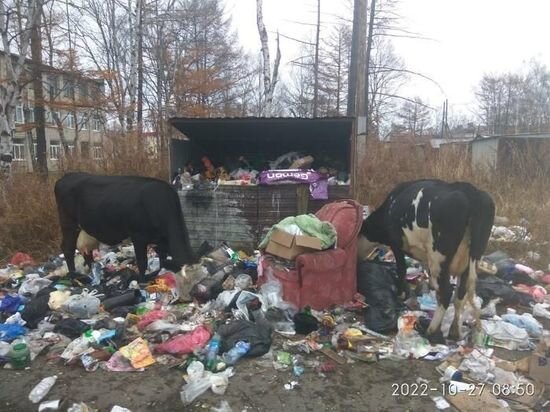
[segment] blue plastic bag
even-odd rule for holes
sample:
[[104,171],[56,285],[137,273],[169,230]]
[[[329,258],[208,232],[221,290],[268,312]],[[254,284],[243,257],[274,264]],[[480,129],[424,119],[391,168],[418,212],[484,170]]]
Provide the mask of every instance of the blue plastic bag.
[[12,296],[14,295],[7,295],[1,300],[0,305],[0,312],[6,312],[12,314],[16,312],[18,308],[22,303],[22,298],[18,295]]
[[3,341],[10,342],[22,335],[26,334],[26,328],[18,324],[0,324],[0,340]]

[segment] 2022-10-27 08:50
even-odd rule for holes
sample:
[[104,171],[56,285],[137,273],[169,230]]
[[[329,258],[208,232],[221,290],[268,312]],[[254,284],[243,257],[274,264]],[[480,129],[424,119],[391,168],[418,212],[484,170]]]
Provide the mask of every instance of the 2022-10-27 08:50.
[[469,383],[467,389],[463,390],[459,390],[456,385],[449,385],[446,383],[437,384],[433,386],[427,383],[392,383],[392,396],[407,396],[411,397],[418,396],[428,396],[440,391],[444,395],[448,395],[453,396],[459,393],[464,393],[470,396],[481,396],[485,390],[489,390],[491,394],[495,396],[504,396],[513,395],[524,396],[522,395],[532,396],[535,391],[534,385],[528,382],[526,383],[518,383],[517,385],[501,384]]

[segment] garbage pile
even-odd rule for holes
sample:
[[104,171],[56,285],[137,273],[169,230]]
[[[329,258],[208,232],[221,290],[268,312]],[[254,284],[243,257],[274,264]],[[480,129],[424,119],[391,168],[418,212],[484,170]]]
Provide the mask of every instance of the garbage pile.
[[[44,356],[51,362],[80,367],[91,373],[100,368],[115,373],[142,371],[155,364],[186,373],[180,394],[183,405],[189,405],[208,390],[223,396],[242,358],[255,358],[255,362],[276,370],[290,372],[292,377],[284,386],[284,390],[295,390],[306,372],[326,376],[346,364],[369,364],[388,359],[394,361],[420,359],[437,363],[434,367],[441,373],[440,394],[433,396],[436,408],[446,409],[451,402],[457,409],[464,409],[470,393],[484,385],[493,388],[482,393],[488,407],[507,409],[519,405],[533,407],[541,401],[544,384],[550,384],[550,336],[546,327],[550,318],[549,275],[532,269],[499,252],[486,256],[480,265],[477,289],[483,319],[480,333],[474,333],[472,308],[465,308],[460,342],[445,340],[454,315],[454,306],[450,306],[443,320],[442,333],[427,337],[426,330],[436,305],[435,294],[430,290],[426,272],[418,262],[408,259],[407,279],[414,292],[412,297],[403,302],[397,295],[396,270],[391,252],[384,248],[374,249],[369,260],[359,263],[356,294],[350,302],[322,310],[295,306],[283,299],[285,287],[267,270],[263,272],[259,252],[252,256],[223,244],[214,249],[205,244],[200,264],[185,267],[176,273],[160,268],[159,259],[152,250],[149,255],[148,282],[139,284],[132,246],[95,250],[93,267],[87,268],[82,257],[77,255],[77,274],[69,274],[63,257],[57,256],[37,265],[30,256],[18,252],[0,274],[0,362],[13,369],[32,368],[35,357]],[[46,376],[28,395],[33,403],[44,401],[57,376]],[[495,356],[495,348],[525,351],[525,359],[514,362]],[[434,386],[420,376],[417,385]],[[258,283],[258,276],[267,277]]]
[[[301,171],[309,174],[307,183],[315,183],[322,181],[329,185],[349,185],[349,175],[338,161],[333,159],[316,159],[310,155],[305,155],[294,151],[283,154],[270,162],[263,159],[248,159],[241,155],[238,159],[226,159],[225,163],[216,162],[206,156],[188,163],[177,171],[172,178],[172,183],[176,188],[186,190],[198,185],[212,183],[220,185],[240,185],[277,184],[277,180],[270,178],[266,172]],[[296,176],[287,175],[284,183],[299,182]]]

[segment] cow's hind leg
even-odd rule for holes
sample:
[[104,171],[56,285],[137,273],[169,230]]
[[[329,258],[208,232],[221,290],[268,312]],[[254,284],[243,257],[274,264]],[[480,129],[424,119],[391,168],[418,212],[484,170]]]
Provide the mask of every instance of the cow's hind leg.
[[69,273],[76,273],[75,264],[75,253],[78,235],[79,231],[77,225],[72,226],[66,225],[68,226],[62,226],[62,239],[61,248],[63,252],[66,262]]
[[469,264],[469,273],[467,285],[467,292],[468,300],[474,310],[475,326],[478,333],[481,329],[480,313],[481,311],[479,307],[475,303],[476,290],[477,280],[477,274],[476,270],[477,266],[477,261],[473,259],[470,259]]
[[430,264],[430,275],[433,279],[433,283],[437,285],[436,291],[438,306],[431,321],[427,331],[430,336],[440,329],[441,323],[451,300],[452,292],[447,266],[447,262],[444,262],[442,267],[440,264]]
[[[455,309],[454,318],[448,335],[449,339],[456,341],[460,339],[461,314],[462,314],[464,307],[464,301],[466,296],[470,304],[475,308],[473,297],[470,297],[469,290],[471,286],[471,280],[470,271],[468,267],[458,278],[458,282],[456,294],[454,304]],[[475,287],[475,279],[474,281],[474,289]],[[475,294],[475,288],[474,291]]]

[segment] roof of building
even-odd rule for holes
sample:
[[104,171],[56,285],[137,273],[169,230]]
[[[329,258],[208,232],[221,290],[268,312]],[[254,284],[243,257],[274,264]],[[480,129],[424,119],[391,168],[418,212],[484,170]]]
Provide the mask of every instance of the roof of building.
[[517,134],[506,134],[486,136],[482,136],[478,137],[471,141],[472,144],[482,141],[507,138],[505,139],[550,139],[550,133],[521,133]]
[[209,138],[239,139],[254,140],[263,137],[274,137],[292,134],[296,138],[301,136],[313,138],[337,138],[348,139],[351,135],[354,118],[350,117],[297,118],[293,117],[231,117],[199,118],[175,117],[169,119],[169,123],[190,139],[198,138],[202,139]]

